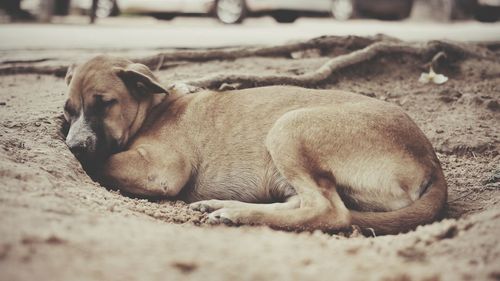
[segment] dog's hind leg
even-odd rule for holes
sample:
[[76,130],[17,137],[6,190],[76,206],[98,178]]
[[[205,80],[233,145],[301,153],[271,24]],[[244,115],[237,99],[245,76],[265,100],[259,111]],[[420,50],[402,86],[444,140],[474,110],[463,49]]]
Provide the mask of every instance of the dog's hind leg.
[[239,201],[231,200],[215,200],[217,199],[198,201],[189,205],[190,209],[202,212],[212,212],[223,208],[238,209],[265,210],[284,210],[298,208],[300,204],[300,200],[298,196],[295,195],[288,198],[285,202],[267,203],[248,203]]
[[254,204],[231,201],[222,201],[218,207],[223,207],[210,213],[209,218],[209,222],[214,223],[266,225],[276,228],[294,230],[311,230],[315,229],[330,230],[336,230],[350,226],[350,219],[349,212],[334,188],[330,191],[316,193],[314,190],[315,186],[312,184],[308,187],[306,182],[294,181],[296,185],[302,187],[300,192],[285,203],[259,204]]

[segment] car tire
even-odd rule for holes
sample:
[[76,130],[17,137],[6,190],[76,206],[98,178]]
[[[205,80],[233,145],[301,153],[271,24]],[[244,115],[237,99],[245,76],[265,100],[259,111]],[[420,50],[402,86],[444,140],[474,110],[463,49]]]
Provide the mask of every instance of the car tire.
[[413,6],[413,2],[412,0],[408,0],[406,1],[405,1],[404,5],[400,12],[397,16],[399,20],[405,19],[409,17],[411,14],[411,13]]
[[343,21],[348,20],[354,18],[357,12],[356,13],[356,8],[353,0],[332,0],[331,3],[330,14],[331,12],[332,17],[340,21]]
[[475,17],[478,21],[491,23],[492,22],[496,22],[500,17],[500,8],[498,7],[488,6],[480,5],[482,6],[478,6],[476,10]]
[[214,7],[214,13],[216,18],[221,22],[225,24],[238,24],[242,22],[246,16],[247,12],[246,4],[244,0],[216,0]]
[[478,1],[476,0],[454,0],[455,4],[455,9],[453,17],[454,20],[466,20],[470,19],[474,16],[478,5]]
[[162,13],[155,13],[150,15],[157,20],[162,20],[167,21],[171,20],[175,18],[175,16],[174,14]]
[[296,12],[288,11],[278,11],[271,14],[275,21],[279,23],[291,23],[295,22],[298,18],[299,16]]

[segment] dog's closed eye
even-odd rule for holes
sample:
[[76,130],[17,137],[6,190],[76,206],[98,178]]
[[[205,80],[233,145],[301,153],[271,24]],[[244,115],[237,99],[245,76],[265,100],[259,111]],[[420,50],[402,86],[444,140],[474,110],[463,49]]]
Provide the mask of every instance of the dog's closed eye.
[[67,101],[64,106],[64,110],[67,115],[72,116],[77,116],[78,114],[78,113],[74,107],[74,105],[73,107],[69,101]]
[[104,97],[101,95],[96,95],[95,98],[95,105],[98,107],[103,109],[111,107],[111,106],[116,104],[119,101],[115,98],[110,98]]
[[109,100],[104,100],[102,101],[102,105],[105,107],[109,107],[117,103],[119,101],[116,99],[111,99]]

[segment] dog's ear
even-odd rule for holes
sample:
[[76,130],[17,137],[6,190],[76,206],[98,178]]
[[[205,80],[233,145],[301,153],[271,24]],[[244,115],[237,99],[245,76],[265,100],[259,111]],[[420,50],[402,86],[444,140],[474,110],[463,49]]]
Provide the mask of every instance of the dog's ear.
[[138,97],[154,94],[163,93],[168,94],[168,92],[163,86],[158,83],[156,78],[148,67],[142,64],[136,63],[131,64],[124,68],[118,67],[114,67],[113,69],[117,76],[121,79],[132,94]]
[[67,72],[65,77],[65,81],[67,85],[69,85],[72,79],[76,68],[76,64],[72,64],[68,67]]

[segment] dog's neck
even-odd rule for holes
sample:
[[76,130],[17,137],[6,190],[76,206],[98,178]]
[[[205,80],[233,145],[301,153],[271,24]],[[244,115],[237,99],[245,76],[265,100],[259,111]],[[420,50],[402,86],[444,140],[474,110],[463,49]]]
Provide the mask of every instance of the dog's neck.
[[146,100],[139,103],[135,118],[129,128],[127,142],[135,136],[143,125],[148,116],[152,110],[154,108],[158,105],[162,103],[168,97],[162,94],[154,94],[151,99]]
[[140,103],[137,112],[136,117],[132,123],[129,130],[129,141],[136,136],[143,127],[147,127],[148,123],[154,122],[157,116],[168,111],[168,107],[178,99],[185,95],[182,94],[172,93],[167,95],[161,94],[156,94],[150,99],[146,101]]

